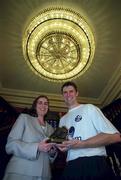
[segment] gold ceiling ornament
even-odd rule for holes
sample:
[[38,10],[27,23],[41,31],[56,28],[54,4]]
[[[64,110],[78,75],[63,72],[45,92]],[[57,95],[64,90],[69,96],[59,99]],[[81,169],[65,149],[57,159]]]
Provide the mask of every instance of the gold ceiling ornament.
[[57,8],[51,8],[43,11],[36,16],[32,20],[26,29],[23,38],[23,50],[24,56],[31,69],[38,75],[50,81],[59,82],[68,81],[66,80],[71,80],[81,75],[88,69],[92,62],[94,54],[95,48],[95,43],[93,34],[89,25],[88,24],[81,15],[69,9]]

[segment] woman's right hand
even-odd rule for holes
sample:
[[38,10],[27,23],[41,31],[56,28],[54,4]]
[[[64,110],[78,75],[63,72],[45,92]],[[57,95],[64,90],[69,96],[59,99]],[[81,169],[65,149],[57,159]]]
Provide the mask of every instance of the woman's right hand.
[[50,149],[56,144],[54,143],[47,143],[47,139],[42,141],[38,144],[38,151],[41,151],[46,152],[50,151]]

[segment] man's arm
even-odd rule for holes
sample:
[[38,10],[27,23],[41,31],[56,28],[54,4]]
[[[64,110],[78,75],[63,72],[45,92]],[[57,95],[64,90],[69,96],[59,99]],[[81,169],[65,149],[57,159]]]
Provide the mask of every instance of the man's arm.
[[82,141],[74,139],[66,141],[64,141],[62,145],[60,143],[58,146],[59,149],[63,151],[65,151],[65,149],[69,149],[73,148],[71,149],[80,148],[94,148],[102,146],[104,146],[115,143],[120,142],[121,142],[121,134],[119,133],[111,134],[101,133],[93,137],[89,138],[85,140],[80,140]]
[[101,146],[105,146],[111,144],[119,142],[121,142],[121,137],[120,133],[111,134],[101,133],[97,135],[86,140],[80,141],[78,145],[80,146],[78,147],[85,148],[92,148]]

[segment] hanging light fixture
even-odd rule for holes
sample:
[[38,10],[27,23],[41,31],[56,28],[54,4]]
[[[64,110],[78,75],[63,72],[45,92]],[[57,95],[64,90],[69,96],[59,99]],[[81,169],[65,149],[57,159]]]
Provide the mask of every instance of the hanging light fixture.
[[50,81],[59,82],[70,80],[76,78],[84,73],[89,67],[92,62],[95,50],[95,46],[94,37],[90,27],[81,15],[73,11],[68,9],[58,8],[50,8],[52,9],[47,9],[41,12],[35,17],[32,20],[26,28],[25,32],[23,36],[23,50],[24,56],[27,62],[30,67],[37,75]]

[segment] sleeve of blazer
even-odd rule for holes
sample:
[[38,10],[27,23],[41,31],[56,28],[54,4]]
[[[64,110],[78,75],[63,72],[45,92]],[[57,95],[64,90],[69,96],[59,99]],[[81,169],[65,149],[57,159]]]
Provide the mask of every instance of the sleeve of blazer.
[[37,155],[38,143],[36,143],[24,142],[22,139],[23,134],[25,127],[25,122],[26,116],[25,114],[21,114],[18,118],[13,126],[13,127],[8,137],[6,147],[6,151],[8,154],[12,154],[19,157],[24,158],[31,160],[37,159],[38,156]]

